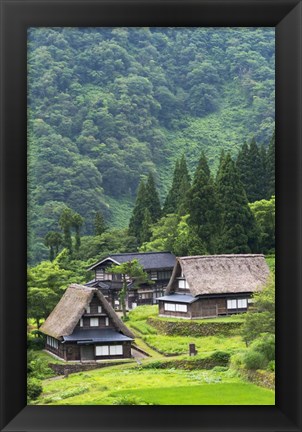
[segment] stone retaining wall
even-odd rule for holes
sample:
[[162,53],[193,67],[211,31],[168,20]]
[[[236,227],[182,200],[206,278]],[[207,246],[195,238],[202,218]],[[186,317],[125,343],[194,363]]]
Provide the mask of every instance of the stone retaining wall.
[[275,374],[271,372],[263,370],[258,370],[254,371],[250,370],[244,373],[244,377],[254,384],[273,390],[275,389]]
[[57,375],[67,375],[72,373],[76,373],[84,371],[87,371],[95,369],[107,367],[111,366],[124,364],[128,363],[132,363],[132,361],[125,361],[121,362],[115,361],[109,361],[111,362],[94,363],[96,362],[90,363],[67,364],[63,364],[49,363],[48,365],[55,373]]
[[147,323],[152,326],[158,330],[159,334],[165,335],[190,336],[212,336],[217,335],[230,336],[235,335],[240,333],[242,322],[232,322],[226,321],[216,322],[206,321],[199,322],[183,320],[181,321],[171,321],[163,320],[156,318],[148,318]]

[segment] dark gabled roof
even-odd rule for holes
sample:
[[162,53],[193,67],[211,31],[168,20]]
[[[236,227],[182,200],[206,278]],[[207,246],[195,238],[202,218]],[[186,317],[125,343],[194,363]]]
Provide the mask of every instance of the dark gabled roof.
[[111,261],[114,263],[119,264],[137,259],[142,266],[145,270],[173,268],[176,262],[176,257],[170,252],[151,252],[141,253],[136,252],[132,253],[112,254],[102,260],[91,266],[88,270],[93,270],[101,264],[107,261]]
[[76,342],[80,343],[89,342],[115,342],[130,341],[134,339],[129,337],[128,337],[114,330],[108,329],[84,329],[76,328],[72,334],[68,336],[63,337],[64,342]]
[[198,298],[191,295],[179,294],[170,294],[172,295],[168,295],[157,298],[157,300],[168,301],[182,303],[192,303],[198,300]]
[[122,287],[122,281],[106,281],[92,280],[84,285],[93,288],[98,288],[110,290],[111,289],[121,289]]

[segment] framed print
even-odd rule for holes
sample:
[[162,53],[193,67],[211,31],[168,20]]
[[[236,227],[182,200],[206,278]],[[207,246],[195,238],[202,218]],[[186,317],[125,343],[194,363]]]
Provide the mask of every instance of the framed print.
[[258,430],[301,431],[301,81],[301,1],[261,1],[121,1],[43,0],[39,2],[1,0],[1,403],[1,431],[42,430],[153,430]]

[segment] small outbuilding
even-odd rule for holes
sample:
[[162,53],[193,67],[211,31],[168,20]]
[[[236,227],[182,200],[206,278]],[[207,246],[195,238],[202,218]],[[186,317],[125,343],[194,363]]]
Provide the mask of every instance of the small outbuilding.
[[193,256],[178,258],[164,296],[158,298],[159,306],[159,315],[165,317],[173,317],[190,319],[194,318],[215,317],[246,312],[252,302],[251,297],[253,293],[262,290],[267,281],[269,274],[268,266],[263,255],[257,254],[247,255],[219,255]]
[[67,361],[90,361],[108,359],[128,358],[131,357],[131,344],[134,339],[134,336],[117,315],[113,308],[106,300],[102,293],[98,289],[76,284],[72,284],[67,289],[57,305],[43,324],[40,329],[46,336],[46,350]]

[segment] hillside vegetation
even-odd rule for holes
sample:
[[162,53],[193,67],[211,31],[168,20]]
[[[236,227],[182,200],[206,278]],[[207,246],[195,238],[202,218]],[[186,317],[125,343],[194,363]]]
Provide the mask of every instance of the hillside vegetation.
[[221,148],[236,156],[243,143],[255,137],[258,144],[268,147],[274,128],[274,29],[266,28],[227,29],[193,28],[37,28],[29,30],[28,56],[29,86],[28,100],[29,230],[30,262],[38,262],[49,254],[42,241],[49,230],[57,231],[59,217],[66,205],[86,219],[81,233],[92,234],[95,212],[102,211],[108,225],[120,228],[127,228],[140,180],[146,178],[150,172],[154,175],[162,203],[171,184],[175,160],[185,153],[190,174],[195,170],[201,151],[205,151],[211,170],[216,171]]

